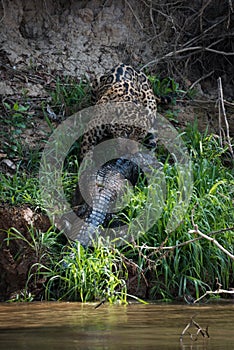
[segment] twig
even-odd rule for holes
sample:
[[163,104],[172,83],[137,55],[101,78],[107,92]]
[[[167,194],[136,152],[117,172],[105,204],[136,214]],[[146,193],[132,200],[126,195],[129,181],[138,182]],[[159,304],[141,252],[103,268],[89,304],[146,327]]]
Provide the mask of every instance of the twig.
[[137,22],[142,30],[144,29],[144,28],[138,17],[136,15],[132,7],[128,1],[126,0],[125,1],[126,3],[130,9]]
[[206,291],[206,293],[202,295],[202,296],[195,300],[194,301],[193,303],[197,303],[198,302],[206,296],[208,295],[212,295],[223,294],[223,293],[228,294],[234,294],[234,290],[229,290],[219,289],[215,291]]
[[118,253],[121,258],[122,258],[126,265],[133,267],[136,271],[138,270],[144,280],[146,285],[148,286],[148,283],[146,279],[145,274],[144,275],[145,270],[141,270],[143,269],[135,263],[135,262],[130,259],[129,259],[117,249],[115,248],[113,248],[113,251]]
[[[219,115],[219,121],[220,135],[221,133],[221,128],[222,130],[221,123],[221,115],[223,115],[226,127],[226,138],[228,146],[229,149],[233,159],[234,159],[234,154],[232,146],[231,141],[229,130],[229,126],[226,114],[224,103],[223,94],[222,81],[220,77],[218,79],[218,93],[219,97],[218,97]],[[221,140],[221,145],[222,143],[222,138]]]
[[142,70],[151,65],[156,63],[156,64],[160,61],[166,58],[171,57],[184,52],[197,50],[201,48],[200,46],[198,46],[194,47],[184,48],[176,51],[172,51],[161,57],[151,61],[141,67],[140,70]]
[[[157,247],[149,246],[145,245],[141,246],[136,245],[135,247],[138,248],[143,248],[149,250],[153,250],[157,251],[164,250],[173,250],[177,248],[182,247],[189,244],[201,239],[205,237],[200,236],[178,244],[177,245],[169,246],[161,246]],[[223,229],[217,231],[213,231],[208,234],[208,237],[214,235],[224,232],[230,231],[234,230],[234,226],[232,227],[231,227]]]
[[209,5],[212,0],[208,0],[202,7],[199,14],[200,24],[200,30],[202,33],[203,29],[202,22],[202,18],[204,11],[208,5]]
[[1,19],[0,18],[0,23],[4,21],[6,14],[5,5],[4,7],[4,2],[5,1],[1,0],[3,11],[3,15]]
[[229,0],[229,4],[230,10],[233,14],[233,11],[232,0]]
[[[197,84],[201,81],[205,79],[214,73],[214,70],[210,72],[204,76],[201,77],[197,80],[190,86],[188,90],[192,90],[196,84]],[[187,91],[186,94],[188,93]]]
[[[233,260],[234,260],[234,255],[233,255],[227,250],[219,243],[218,242],[215,238],[209,236],[203,233],[198,229],[198,225],[193,222],[194,229],[189,231],[190,234],[198,234],[202,237],[212,242],[222,251],[226,254]],[[191,220],[193,221],[193,219]]]
[[102,300],[93,308],[96,309],[100,307],[100,306],[104,304],[107,300],[107,298],[106,298]]
[[[208,327],[208,326],[204,329],[195,321],[194,320],[192,316],[190,322],[186,325],[181,334],[180,338],[180,342],[183,342],[183,337],[187,332],[190,336],[191,340],[196,341],[199,334],[200,334],[205,338],[209,338]],[[194,339],[194,335],[187,331],[191,327],[193,326],[198,329],[197,330],[197,331]]]
[[234,103],[232,103],[229,101],[223,100],[224,104],[225,104],[230,107],[234,107]]
[[213,238],[205,234],[198,230],[198,226],[194,221],[194,209],[196,208],[193,208],[191,215],[191,219],[194,230],[190,230],[189,233],[194,233],[198,234],[202,237],[207,239],[207,240],[211,241],[217,246],[230,257],[234,260],[234,255],[233,255],[222,246]]
[[153,17],[153,12],[152,1],[150,1],[150,9],[149,10],[151,22],[154,32],[155,34],[156,32],[156,30]]
[[[176,99],[176,101],[180,103],[184,103],[185,105],[185,103],[193,105],[194,104],[199,104],[210,105],[214,105],[217,100],[211,99],[202,100],[198,99],[193,99],[192,101],[183,99]],[[231,108],[234,108],[234,103],[230,102],[231,101],[224,100],[224,105],[225,105]]]
[[194,38],[194,37],[184,44],[184,47],[190,45],[195,42],[199,40],[200,38],[205,36],[209,31],[213,31],[215,27],[216,27],[221,24],[225,21],[225,18],[223,18],[218,22],[214,23],[213,25],[209,27],[200,34]]
[[222,127],[222,115],[221,106],[220,99],[218,99],[218,117],[219,133],[219,139],[220,145],[223,149],[223,135],[225,139],[225,133]]
[[219,54],[226,56],[234,56],[234,52],[231,52],[221,51],[209,48],[204,48],[205,51],[213,52]]
[[181,50],[172,51],[161,57],[156,59],[149,62],[143,66],[142,66],[140,70],[142,70],[149,66],[153,64],[157,64],[160,61],[167,58],[172,57],[185,52],[190,51],[200,51],[202,50],[216,53],[217,54],[221,54],[227,56],[234,56],[234,52],[226,52],[213,49],[212,49],[208,47],[207,48],[202,46],[194,46],[196,47],[191,47],[180,49]]

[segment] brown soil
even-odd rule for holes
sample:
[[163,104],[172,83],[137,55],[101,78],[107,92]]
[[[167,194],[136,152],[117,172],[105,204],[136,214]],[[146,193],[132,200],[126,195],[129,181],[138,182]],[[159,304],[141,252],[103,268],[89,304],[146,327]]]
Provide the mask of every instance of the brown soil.
[[[21,295],[23,295],[26,283],[30,272],[32,273],[35,269],[30,270],[33,264],[40,262],[40,251],[38,252],[29,244],[33,242],[29,232],[29,227],[34,227],[34,229],[45,233],[51,226],[49,219],[44,215],[25,205],[18,207],[11,207],[5,203],[0,205],[0,240],[1,244],[0,255],[0,269],[1,273],[0,286],[0,301],[11,299]],[[38,279],[34,280],[29,283],[28,288],[28,292],[31,292],[35,297],[39,296],[43,288],[43,280]],[[13,235],[8,235],[8,230],[13,227],[15,229],[10,232],[17,234],[14,239]],[[16,237],[19,232],[26,240],[19,239]]]
[[[20,138],[30,149],[41,148],[51,131],[43,117],[41,102],[49,103],[50,99],[47,90],[55,85],[55,76],[72,76],[78,79],[84,77],[90,79],[122,61],[139,67],[157,58],[161,59],[148,67],[153,72],[160,72],[162,76],[172,75],[185,89],[195,82],[195,86],[199,92],[197,100],[191,103],[185,100],[179,101],[176,107],[179,111],[178,118],[179,125],[183,127],[197,119],[200,130],[208,129],[218,134],[219,128],[219,113],[215,102],[218,96],[216,80],[218,76],[222,77],[226,110],[230,129],[230,135],[234,137],[234,122],[233,103],[234,95],[233,56],[202,51],[195,55],[188,51],[186,55],[177,55],[162,59],[167,53],[188,47],[184,43],[194,40],[194,46],[201,45],[209,46],[210,42],[220,34],[220,44],[211,47],[220,52],[233,52],[233,10],[227,0],[224,6],[217,0],[215,5],[210,5],[208,1],[189,1],[186,8],[175,4],[173,8],[170,1],[105,1],[97,0],[75,1],[51,0],[32,2],[24,0],[3,0],[0,5],[0,63],[1,67],[0,94],[3,102],[30,101],[31,122]],[[6,231],[13,226],[30,241],[28,227],[32,226],[38,230],[45,231],[51,226],[46,216],[27,206],[15,207],[2,203],[0,210],[0,301],[12,298],[24,289],[30,267],[40,259],[27,242],[16,239],[8,241]],[[14,172],[19,159],[4,153],[0,144],[0,170],[11,176]],[[39,280],[28,288],[34,295],[40,295],[43,281]],[[140,293],[141,297],[145,297],[147,288],[144,284]],[[0,111],[8,117],[4,106],[1,104]],[[137,293],[134,283],[134,273],[131,288]],[[214,26],[212,32],[206,28]],[[149,6],[153,4],[153,10]]]

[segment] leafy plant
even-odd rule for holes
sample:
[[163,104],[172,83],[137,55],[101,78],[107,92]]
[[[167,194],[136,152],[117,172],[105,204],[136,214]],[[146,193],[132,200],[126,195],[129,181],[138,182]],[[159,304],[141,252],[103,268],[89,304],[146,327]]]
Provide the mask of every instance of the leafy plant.
[[19,302],[32,302],[34,300],[34,296],[29,292],[25,289],[23,290],[19,293],[16,294],[14,298],[13,296],[9,301],[8,299],[8,303]]
[[182,93],[184,93],[184,91],[179,88],[179,84],[172,78],[168,77],[161,79],[160,77],[156,76],[148,75],[148,78],[151,83],[153,90],[154,94],[157,96],[169,96],[167,95],[174,97]]
[[0,184],[1,200],[13,204],[28,203],[36,206],[40,204],[40,201],[38,193],[38,178],[28,176],[25,172],[20,172],[17,170],[15,174],[10,177],[0,172]]
[[69,115],[76,112],[81,109],[90,106],[91,102],[91,98],[90,87],[89,83],[85,79],[78,81],[74,78],[70,77],[66,77],[62,78],[57,76],[56,82],[53,88],[50,92],[51,98],[50,105],[52,109],[55,113],[61,117]]
[[[144,271],[144,273],[150,275],[149,280],[151,287],[150,291],[152,299],[174,300],[175,297],[180,298],[187,294],[191,294],[196,298],[207,290],[216,289],[217,279],[225,289],[234,283],[233,277],[234,263],[223,251],[209,241],[202,239],[183,245],[183,243],[197,238],[189,233],[192,227],[192,216],[195,223],[198,224],[199,230],[207,234],[221,230],[215,237],[227,250],[233,254],[234,240],[233,230],[223,233],[222,228],[233,227],[234,219],[233,201],[234,191],[234,181],[233,170],[226,167],[222,164],[222,156],[225,149],[221,148],[218,140],[215,135],[200,134],[196,125],[185,132],[184,137],[193,160],[194,189],[188,209],[181,223],[173,232],[167,233],[166,227],[177,198],[178,184],[177,173],[174,166],[169,159],[164,160],[164,170],[167,192],[163,210],[161,216],[148,232],[142,232],[135,244],[128,244],[122,251],[129,259],[133,259],[139,267],[139,271]],[[131,201],[131,211],[136,211],[143,198],[140,194],[137,200]],[[166,249],[165,247],[175,247]]]
[[44,255],[48,257],[51,252],[56,253],[59,245],[59,238],[61,235],[56,232],[54,227],[52,226],[45,232],[40,232],[36,230],[33,227],[29,227],[27,237],[18,230],[14,228],[11,228],[6,232],[7,236],[5,240],[9,247],[10,242],[14,240],[19,240],[23,242],[34,251],[35,255],[38,260],[41,260]]
[[6,111],[6,116],[0,116],[0,121],[2,125],[2,128],[0,132],[0,135],[4,142],[2,144],[2,150],[7,153],[9,157],[15,157],[18,155],[22,155],[23,150],[22,149],[22,144],[20,140],[21,133],[26,129],[28,122],[29,117],[30,119],[30,111],[29,113],[30,105],[22,105],[17,102],[13,104],[8,103],[4,101],[3,105]]
[[122,303],[126,303],[127,292],[126,283],[126,275],[122,261],[112,250],[104,246],[100,242],[91,250],[87,250],[82,247],[78,241],[76,243],[64,249],[61,253],[62,258],[51,267],[49,267],[38,264],[38,273],[44,275],[47,279],[45,294],[46,299],[50,300],[54,299],[65,300],[80,301],[84,302],[104,299],[110,302],[120,301]]
[[21,130],[26,128],[26,123],[25,116],[27,116],[29,114],[27,113],[30,107],[29,105],[24,106],[19,104],[20,103],[16,102],[11,106],[9,103],[5,102],[4,101],[4,105],[10,115],[10,118],[6,119],[5,122],[7,124],[10,126],[15,128],[14,133],[18,135],[19,134],[23,131]]

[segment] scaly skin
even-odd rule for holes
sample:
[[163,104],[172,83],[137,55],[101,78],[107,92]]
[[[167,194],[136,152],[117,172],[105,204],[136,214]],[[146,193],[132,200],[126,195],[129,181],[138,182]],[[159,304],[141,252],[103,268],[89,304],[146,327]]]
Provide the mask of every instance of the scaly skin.
[[[100,232],[101,227],[107,227],[111,220],[114,219],[110,227],[121,226],[121,222],[118,217],[118,213],[113,213],[113,210],[117,197],[121,198],[126,188],[126,184],[128,180],[133,186],[135,186],[140,176],[145,175],[159,166],[153,155],[146,153],[138,152],[132,155],[127,154],[119,159],[108,162],[101,167],[96,173],[90,175],[91,181],[88,182],[88,189],[91,200],[91,206],[84,202],[83,197],[76,212],[77,216],[84,219],[70,223],[67,215],[64,221],[69,222],[67,232],[66,231],[68,237],[73,240],[78,240],[84,247],[92,246],[92,241],[95,240]],[[77,193],[81,195],[80,191],[78,189]]]
[[93,177],[94,181],[89,185],[89,190],[92,203],[91,202],[92,207],[90,209],[85,203],[86,209],[81,206],[80,211],[85,211],[87,215],[82,226],[78,227],[75,223],[72,227],[69,236],[79,241],[83,246],[87,246],[91,245],[92,240],[95,239],[99,227],[104,225],[106,221],[110,221],[112,209],[117,199],[117,197],[122,195],[126,186],[127,179],[132,185],[136,184],[139,174],[139,168],[137,164],[124,158],[119,158],[118,160],[112,161],[105,164],[99,169]]

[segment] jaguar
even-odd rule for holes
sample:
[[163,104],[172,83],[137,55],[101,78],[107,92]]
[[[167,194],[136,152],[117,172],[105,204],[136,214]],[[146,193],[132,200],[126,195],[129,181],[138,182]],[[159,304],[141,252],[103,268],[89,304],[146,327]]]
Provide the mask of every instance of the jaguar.
[[[157,108],[157,105],[160,100],[154,93],[148,78],[143,72],[139,72],[129,65],[119,64],[103,75],[93,80],[92,87],[92,100],[96,107],[94,116],[87,125],[88,132],[84,132],[83,139],[81,143],[80,157],[82,159],[87,151],[91,149],[101,141],[108,138],[120,138],[132,139],[136,141],[141,141],[148,138],[150,140],[148,146],[155,146],[152,135],[150,136],[149,131],[154,127]],[[117,115],[121,116],[118,121]],[[111,114],[113,112],[113,120]],[[101,108],[104,104],[106,106]]]
[[132,144],[129,140],[145,143],[148,148],[154,148],[156,144],[156,135],[155,131],[156,123],[156,113],[159,100],[154,94],[150,83],[147,77],[143,72],[139,72],[130,66],[123,64],[119,64],[108,72],[100,77],[94,80],[92,84],[92,98],[94,105],[93,114],[90,121],[86,124],[87,129],[84,133],[80,149],[80,159],[82,160],[89,151],[92,151],[97,144],[106,139],[118,139],[122,148],[122,152],[121,157],[109,163],[103,164],[100,169],[93,173],[91,172],[83,181],[82,174],[79,183],[85,182],[87,188],[86,192],[91,200],[90,204],[86,203],[81,194],[79,184],[76,187],[73,203],[73,210],[79,217],[83,219],[83,224],[71,223],[68,235],[72,240],[78,240],[85,246],[89,246],[98,227],[103,226],[107,227],[112,215],[108,214],[113,203],[122,192],[126,179],[134,185],[138,176],[138,168],[135,162],[139,157],[144,158],[142,163],[149,163],[148,158],[137,149],[123,149],[124,139],[126,140],[126,144]]

